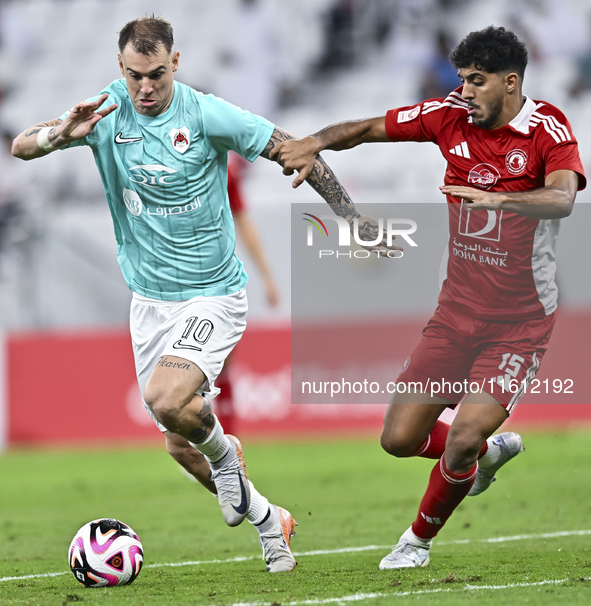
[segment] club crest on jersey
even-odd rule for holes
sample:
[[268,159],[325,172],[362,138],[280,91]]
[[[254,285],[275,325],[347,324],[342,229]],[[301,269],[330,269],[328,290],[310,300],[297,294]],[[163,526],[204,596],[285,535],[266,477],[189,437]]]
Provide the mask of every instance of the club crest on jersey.
[[495,185],[500,176],[499,171],[493,166],[489,164],[483,163],[472,168],[469,172],[468,181],[470,184],[483,189],[489,189]]
[[405,361],[402,368],[400,372],[400,374],[404,373],[409,367],[411,362],[411,357],[409,356]]
[[507,154],[505,159],[506,161],[506,166],[509,173],[513,175],[517,175],[522,174],[525,170],[528,159],[527,154],[523,151],[519,149],[514,149]]
[[179,129],[172,129],[169,134],[172,140],[173,146],[175,150],[182,154],[188,149],[190,142],[190,132],[187,127],[183,127]]

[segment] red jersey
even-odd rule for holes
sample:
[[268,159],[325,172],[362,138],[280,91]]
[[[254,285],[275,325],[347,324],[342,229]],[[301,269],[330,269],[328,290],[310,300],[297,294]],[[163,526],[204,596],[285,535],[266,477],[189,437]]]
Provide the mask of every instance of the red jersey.
[[[567,119],[558,109],[548,103],[527,98],[519,114],[506,126],[492,131],[477,127],[467,113],[467,102],[461,98],[461,86],[445,99],[431,99],[417,105],[390,110],[386,116],[386,132],[391,141],[429,141],[437,144],[447,161],[444,183],[495,191],[529,191],[544,187],[545,176],[563,168],[579,174],[579,191],[585,187],[586,181],[576,142]],[[442,265],[442,283],[439,303],[454,307],[477,318],[504,321],[547,316],[556,309],[557,298],[555,254],[560,219],[543,220],[528,218],[502,209],[467,212],[463,200],[448,196],[450,241]]]
[[232,214],[245,210],[245,204],[243,196],[242,196],[239,172],[236,167],[232,162],[229,162],[228,167],[228,183],[227,187],[230,207]]

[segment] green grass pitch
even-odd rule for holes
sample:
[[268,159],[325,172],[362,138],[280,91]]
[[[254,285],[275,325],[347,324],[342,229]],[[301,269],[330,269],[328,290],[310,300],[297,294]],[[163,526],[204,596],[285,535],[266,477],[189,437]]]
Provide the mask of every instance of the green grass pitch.
[[[289,509],[300,524],[291,544],[299,562],[292,573],[266,574],[255,530],[246,522],[234,529],[225,527],[215,500],[203,489],[187,480],[162,448],[67,451],[17,451],[0,455],[0,604],[64,605],[73,602],[110,605],[309,604],[471,604],[591,604],[591,432],[569,433],[525,433],[526,451],[500,472],[498,481],[484,494],[464,501],[433,544],[431,565],[424,570],[378,571],[379,561],[413,520],[433,462],[420,459],[397,460],[381,452],[377,440],[326,440],[321,442],[243,443],[251,480],[269,499]],[[142,538],[146,565],[135,583],[126,587],[85,589],[68,570],[66,552],[71,539],[78,527],[96,517],[116,517],[129,524]],[[48,573],[64,573],[56,576],[22,577]]]

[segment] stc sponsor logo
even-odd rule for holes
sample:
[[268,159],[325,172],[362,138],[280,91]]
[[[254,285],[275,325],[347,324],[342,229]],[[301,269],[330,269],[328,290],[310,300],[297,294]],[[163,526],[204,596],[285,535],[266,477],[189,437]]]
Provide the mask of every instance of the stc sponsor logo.
[[[352,251],[346,251],[335,249],[324,249],[319,251],[319,258],[327,257],[338,258],[342,257],[363,259],[375,256],[380,257],[399,258],[403,257],[403,251],[397,250],[384,251],[380,250],[367,251],[366,246],[376,246],[381,242],[385,230],[387,246],[391,246],[396,236],[401,236],[412,248],[419,245],[409,236],[417,230],[417,223],[410,219],[394,219],[390,218],[382,219],[377,219],[378,225],[378,235],[374,241],[362,240],[359,234],[359,221],[355,218],[352,230],[346,219],[335,215],[323,215],[319,217],[308,213],[302,213],[307,216],[301,218],[308,222],[307,231],[307,246],[313,246],[315,232],[320,233],[320,237],[330,237],[325,222],[332,221],[336,223],[338,231],[338,247],[351,247],[351,233],[354,240],[363,249]],[[409,226],[401,229],[400,225]]]
[[149,187],[157,187],[171,185],[180,182],[173,175],[178,172],[177,170],[163,165],[152,164],[150,165],[140,165],[134,166],[129,169],[131,181]]
[[493,166],[489,164],[483,163],[472,168],[469,172],[468,181],[470,184],[483,189],[489,189],[494,186],[500,177],[499,171]]

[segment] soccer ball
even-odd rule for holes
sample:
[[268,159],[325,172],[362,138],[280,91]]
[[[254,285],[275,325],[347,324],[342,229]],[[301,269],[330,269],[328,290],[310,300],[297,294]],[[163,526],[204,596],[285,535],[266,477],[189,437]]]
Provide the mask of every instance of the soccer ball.
[[106,518],[94,520],[81,527],[74,537],[70,545],[68,554],[70,568],[79,582],[88,587],[95,587],[123,585],[132,583],[138,575],[143,565],[143,549],[139,538],[129,526],[117,520]]

